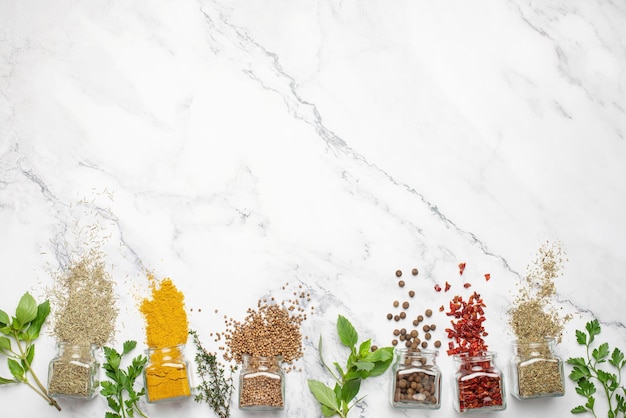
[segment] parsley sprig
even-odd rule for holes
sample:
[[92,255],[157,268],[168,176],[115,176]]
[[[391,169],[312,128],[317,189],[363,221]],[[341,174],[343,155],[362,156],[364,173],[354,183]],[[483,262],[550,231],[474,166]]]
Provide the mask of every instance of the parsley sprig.
[[21,298],[16,309],[15,316],[10,317],[5,311],[0,310],[0,334],[0,353],[6,355],[9,370],[13,378],[0,377],[0,385],[18,383],[24,383],[60,412],[61,408],[49,394],[46,388],[41,382],[32,368],[35,352],[34,342],[39,336],[41,328],[49,314],[50,310],[49,300],[39,304],[27,291]]
[[393,360],[393,347],[385,347],[371,351],[371,339],[362,342],[357,349],[358,333],[350,322],[344,316],[338,315],[337,329],[340,340],[344,346],[350,348],[350,353],[344,370],[337,362],[333,363],[336,369],[338,377],[325,362],[322,355],[322,337],[320,336],[318,349],[321,362],[335,380],[334,389],[321,382],[314,380],[308,380],[309,389],[320,404],[322,413],[326,417],[337,415],[342,418],[346,418],[351,408],[364,398],[355,399],[358,394],[362,380],[383,374],[388,368]]
[[[594,381],[600,383],[605,393],[608,404],[608,418],[626,417],[626,389],[621,384],[621,373],[626,363],[624,353],[617,347],[611,353],[608,342],[603,343],[592,349],[592,344],[601,331],[599,321],[595,319],[586,323],[585,332],[576,329],[576,336],[578,344],[586,346],[586,358],[581,357],[569,358],[566,362],[574,367],[568,377],[577,383],[576,392],[587,399],[587,402],[572,409],[570,413],[575,414],[590,412],[593,416],[597,417],[595,410],[595,398],[596,388]],[[609,372],[599,367],[607,362],[611,367]]]
[[[136,411],[141,417],[148,418],[139,407],[139,402],[141,398],[145,393],[145,388],[143,387],[138,391],[135,390],[135,381],[141,374],[147,362],[147,357],[142,355],[136,356],[126,370],[121,368],[122,358],[131,352],[137,345],[136,341],[124,341],[122,354],[110,347],[104,347],[105,361],[103,365],[106,375],[111,380],[100,382],[102,388],[100,393],[107,398],[108,406],[115,412],[106,412],[105,418],[120,418],[133,417]],[[126,392],[128,399],[123,399]]]

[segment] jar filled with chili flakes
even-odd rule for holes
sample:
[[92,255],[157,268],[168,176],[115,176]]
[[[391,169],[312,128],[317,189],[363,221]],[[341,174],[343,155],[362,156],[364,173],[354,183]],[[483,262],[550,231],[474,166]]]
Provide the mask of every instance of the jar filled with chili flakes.
[[495,363],[496,353],[488,351],[478,355],[471,355],[467,353],[455,354],[453,358],[457,369],[454,386],[455,394],[454,408],[461,413],[500,411],[506,409],[505,391],[503,374]]

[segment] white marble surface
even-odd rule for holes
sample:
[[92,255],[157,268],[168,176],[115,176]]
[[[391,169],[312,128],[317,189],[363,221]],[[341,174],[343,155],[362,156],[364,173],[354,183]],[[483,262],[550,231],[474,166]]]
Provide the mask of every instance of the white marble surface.
[[[321,368],[313,341],[324,334],[330,359],[343,362],[345,354],[334,342],[336,314],[348,316],[362,336],[388,346],[393,326],[385,318],[392,300],[403,296],[395,283],[394,270],[420,268],[416,309],[435,308],[461,290],[456,264],[467,261],[466,273],[487,301],[488,341],[503,368],[512,355],[505,313],[514,297],[515,285],[542,242],[560,240],[569,257],[564,276],[556,284],[562,312],[574,314],[558,352],[564,357],[582,354],[573,333],[592,317],[603,323],[602,339],[626,349],[626,329],[622,310],[626,239],[626,165],[626,5],[620,1],[581,0],[443,1],[132,1],[5,0],[0,3],[0,257],[2,268],[1,308],[10,312],[26,289],[41,297],[53,271],[81,248],[80,225],[102,225],[108,262],[118,284],[121,310],[116,341],[142,338],[142,320],[133,300],[134,289],[145,287],[143,267],[172,278],[185,295],[190,314],[190,325],[203,335],[224,329],[220,314],[241,318],[264,294],[280,295],[282,283],[300,284],[311,294],[317,314],[306,320],[302,332],[310,337],[298,372],[288,374],[287,405],[284,412],[259,416],[319,417],[322,413],[306,386],[307,377],[331,381]],[[360,393],[369,395],[351,413],[350,417],[452,416],[452,360],[443,353],[438,360],[444,375],[443,408],[430,412],[393,410],[388,402],[389,374],[365,382]],[[60,414],[22,387],[0,387],[3,417],[102,417],[107,407],[101,397],[88,402],[63,402]],[[568,380],[564,398],[521,402],[509,396],[506,417],[566,416],[581,400]],[[192,402],[145,406],[151,417],[212,417],[209,407]],[[36,369],[44,375],[55,341],[46,334],[38,342]],[[445,295],[432,292],[433,284],[447,280],[457,286]],[[479,280],[485,272],[492,274],[490,283]],[[440,314],[436,321],[443,328],[448,320]],[[249,415],[234,408],[233,418]],[[8,373],[3,359],[0,376]]]

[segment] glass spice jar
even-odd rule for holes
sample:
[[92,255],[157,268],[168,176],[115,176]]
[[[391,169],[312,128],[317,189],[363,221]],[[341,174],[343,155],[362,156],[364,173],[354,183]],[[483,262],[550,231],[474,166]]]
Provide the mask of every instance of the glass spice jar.
[[57,398],[71,398],[87,400],[91,399],[95,396],[98,385],[97,377],[100,366],[96,359],[95,353],[97,346],[93,344],[89,345],[77,345],[64,342],[59,342],[57,345],[57,355],[50,361],[48,371],[48,388],[50,396]]
[[396,350],[396,361],[392,368],[393,374],[391,403],[394,408],[439,409],[441,405],[440,399],[441,389],[441,373],[436,363],[437,351],[432,350],[403,348]]
[[282,356],[254,356],[246,354],[242,355],[243,363],[239,379],[239,408],[243,410],[282,410],[284,407],[285,383],[284,374],[282,367]]
[[503,374],[494,362],[496,356],[496,352],[485,352],[480,355],[473,356],[463,353],[454,355],[454,361],[457,368],[454,387],[455,397],[454,408],[461,413],[500,411],[506,409],[505,388]]
[[511,361],[512,395],[521,400],[544,397],[558,397],[564,395],[564,377],[563,362],[554,352],[555,338],[547,337],[540,341],[528,342],[513,341],[513,346],[515,354]]
[[188,370],[188,363],[185,361],[183,353],[185,345],[181,344],[176,346],[160,348],[150,348],[147,350],[148,362],[144,370],[144,379],[147,402],[152,403],[190,398],[191,392]]

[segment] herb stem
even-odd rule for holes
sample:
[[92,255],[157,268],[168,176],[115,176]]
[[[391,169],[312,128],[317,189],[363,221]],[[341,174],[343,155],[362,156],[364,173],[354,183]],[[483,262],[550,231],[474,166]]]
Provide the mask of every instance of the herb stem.
[[49,396],[48,392],[44,385],[41,382],[37,375],[32,368],[28,360],[26,353],[28,349],[25,350],[20,342],[17,331],[13,329],[13,334],[20,352],[19,358],[24,362],[25,368],[24,373],[30,373],[34,380],[39,390],[34,386],[27,380],[26,376],[24,376],[24,382],[47,401],[49,405],[53,406],[59,411],[61,411],[61,407],[58,404],[53,398]]

